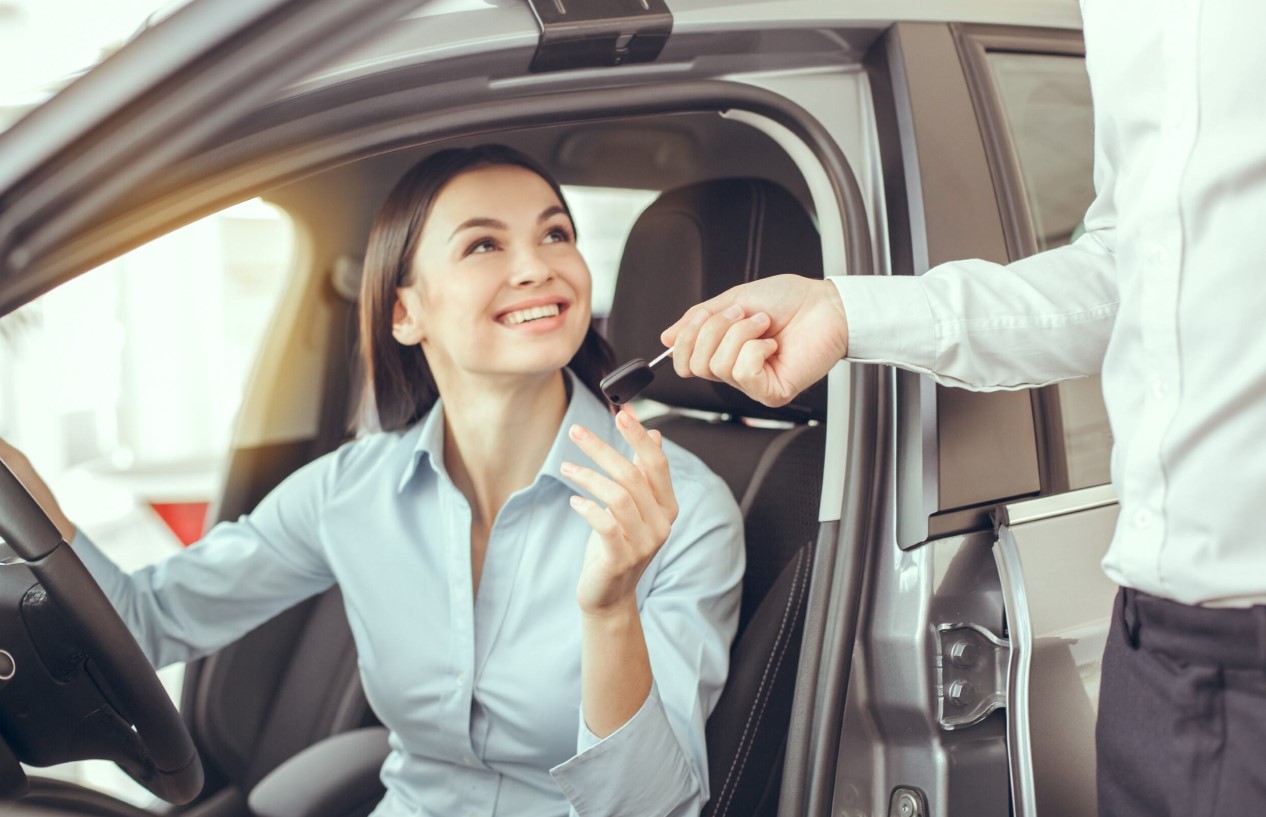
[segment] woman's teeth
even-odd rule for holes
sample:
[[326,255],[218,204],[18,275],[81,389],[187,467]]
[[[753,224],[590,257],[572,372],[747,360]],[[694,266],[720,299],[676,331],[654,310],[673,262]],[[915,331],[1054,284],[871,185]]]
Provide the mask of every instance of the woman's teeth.
[[501,320],[508,325],[516,325],[543,318],[558,316],[560,312],[559,304],[550,304],[511,312]]

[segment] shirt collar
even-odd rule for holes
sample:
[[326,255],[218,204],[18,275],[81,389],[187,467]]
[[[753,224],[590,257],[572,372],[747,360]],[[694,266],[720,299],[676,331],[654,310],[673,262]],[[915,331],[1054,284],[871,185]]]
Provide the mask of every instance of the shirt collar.
[[[610,444],[618,446],[615,439],[618,435],[610,410],[579,379],[570,369],[563,369],[571,384],[571,399],[550,449],[533,484],[539,483],[542,477],[548,477],[567,486],[574,491],[582,490],[577,484],[562,476],[560,469],[564,461],[591,466],[590,458],[569,438],[568,429],[574,424],[582,425]],[[448,478],[443,461],[444,439],[444,412],[442,400],[437,399],[436,403],[416,427],[416,443],[398,482],[397,491],[402,492],[415,475],[423,459],[427,460],[435,474]]]

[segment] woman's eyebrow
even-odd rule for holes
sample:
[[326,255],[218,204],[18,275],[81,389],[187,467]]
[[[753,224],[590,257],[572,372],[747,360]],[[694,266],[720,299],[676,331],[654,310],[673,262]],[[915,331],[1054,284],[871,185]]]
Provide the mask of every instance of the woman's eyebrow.
[[[472,228],[489,228],[503,230],[509,229],[506,223],[496,219],[485,217],[476,217],[467,220],[460,224],[450,236],[450,240],[464,230]],[[538,217],[538,225],[557,215],[567,215],[567,211],[562,206],[554,205],[544,210]]]
[[477,227],[482,228],[491,228],[500,230],[504,230],[508,229],[506,224],[500,220],[484,217],[476,217],[467,220],[459,225],[450,236],[450,240],[464,230]]

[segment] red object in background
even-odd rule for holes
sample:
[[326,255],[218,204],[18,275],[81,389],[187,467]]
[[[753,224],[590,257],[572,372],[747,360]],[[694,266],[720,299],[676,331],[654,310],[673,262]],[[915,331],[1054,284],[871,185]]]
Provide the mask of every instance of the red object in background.
[[201,538],[204,529],[209,506],[209,502],[151,502],[150,505],[185,546],[189,545]]

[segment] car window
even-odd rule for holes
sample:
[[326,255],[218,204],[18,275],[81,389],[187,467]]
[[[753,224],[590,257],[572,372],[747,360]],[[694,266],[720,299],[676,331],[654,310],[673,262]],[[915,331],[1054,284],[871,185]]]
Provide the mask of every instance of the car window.
[[[294,244],[292,225],[280,210],[254,199],[190,224],[83,275],[0,320],[0,435],[24,450],[47,481],[70,518],[126,571],[157,561],[198,538],[216,491],[240,399],[270,318],[284,286]],[[157,801],[110,762],[90,761],[33,772],[73,780],[142,806]],[[179,701],[183,666],[159,672],[174,699]]]
[[[1039,252],[1069,244],[1077,230],[1093,197],[1093,127],[1090,88],[1082,57],[1000,52],[989,52],[986,57],[1014,148]],[[1097,376],[1063,383],[1054,388],[1058,399],[1048,412],[1047,423],[1057,425],[1055,440],[1061,450],[1053,453],[1058,468],[1065,472],[1068,490],[1108,483],[1112,438]]]

